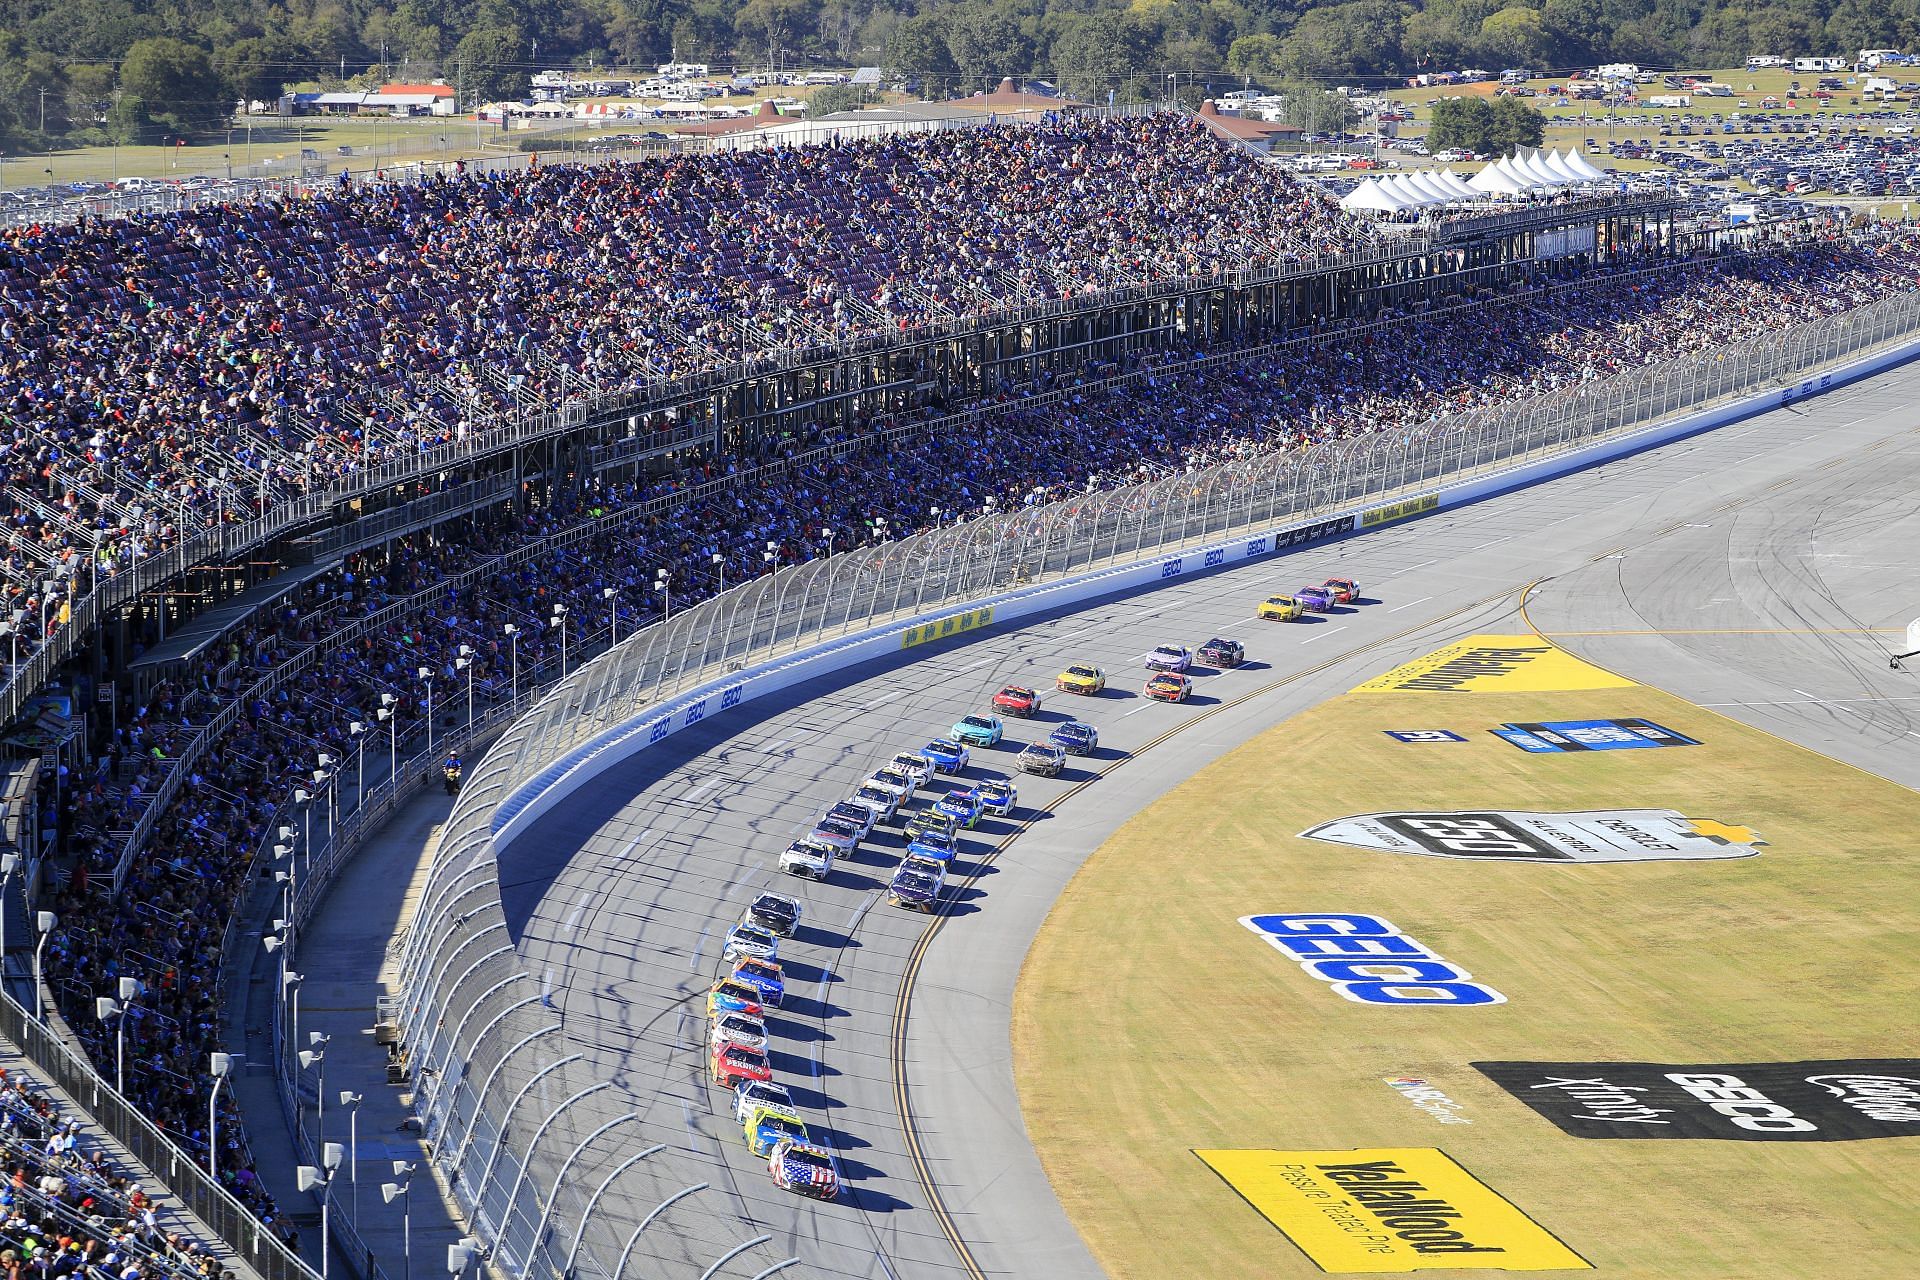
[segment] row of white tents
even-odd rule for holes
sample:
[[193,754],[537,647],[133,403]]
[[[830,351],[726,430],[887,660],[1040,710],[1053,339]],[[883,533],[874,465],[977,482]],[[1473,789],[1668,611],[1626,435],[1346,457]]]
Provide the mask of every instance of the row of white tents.
[[1541,192],[1610,179],[1573,149],[1543,153],[1536,149],[1522,149],[1493,163],[1469,179],[1462,179],[1450,169],[1399,174],[1383,179],[1370,179],[1341,199],[1342,208],[1361,211],[1396,212],[1428,205]]

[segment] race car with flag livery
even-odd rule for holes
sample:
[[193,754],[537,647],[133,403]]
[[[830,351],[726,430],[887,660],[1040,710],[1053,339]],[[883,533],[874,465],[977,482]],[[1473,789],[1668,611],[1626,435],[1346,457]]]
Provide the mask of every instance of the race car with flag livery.
[[1042,704],[1041,696],[1033,689],[1021,686],[1010,685],[1002,688],[991,699],[992,710],[996,713],[1021,717],[1031,717],[1040,711]]
[[1184,702],[1191,693],[1192,683],[1190,676],[1175,672],[1160,672],[1149,678],[1144,684],[1142,692],[1147,698],[1171,703]]
[[769,1169],[772,1180],[777,1187],[819,1200],[833,1200],[838,1196],[839,1184],[830,1153],[821,1147],[784,1139],[775,1145],[769,1157]]
[[1084,696],[1092,696],[1100,694],[1106,686],[1106,675],[1100,667],[1081,664],[1067,666],[1056,678],[1056,689],[1062,692]]
[[1245,660],[1245,647],[1237,640],[1215,637],[1198,647],[1197,656],[1199,661],[1216,668],[1228,669],[1240,666]]
[[1256,612],[1259,620],[1276,621],[1297,621],[1304,613],[1305,607],[1297,597],[1286,595],[1273,595],[1263,601]]

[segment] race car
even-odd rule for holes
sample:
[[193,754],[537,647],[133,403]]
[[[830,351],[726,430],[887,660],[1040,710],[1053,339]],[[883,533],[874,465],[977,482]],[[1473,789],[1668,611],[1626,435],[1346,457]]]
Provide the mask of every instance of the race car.
[[829,810],[827,816],[842,819],[856,828],[859,840],[864,840],[870,835],[876,820],[872,809],[863,804],[857,804],[850,801],[835,803]]
[[798,839],[791,842],[779,857],[779,869],[784,873],[824,881],[831,872],[836,853],[834,847],[807,839]]
[[984,803],[977,788],[956,788],[940,798],[934,807],[933,812],[951,817],[959,827],[969,829],[975,826],[984,812]]
[[1191,666],[1193,658],[1191,651],[1184,646],[1174,645],[1162,645],[1157,647],[1146,656],[1145,667],[1151,671],[1185,672]]
[[748,957],[735,961],[731,979],[758,989],[762,1005],[773,1008],[781,1007],[784,991],[783,970],[774,960]]
[[898,793],[873,783],[864,783],[851,798],[851,802],[867,807],[872,813],[874,824],[894,821],[903,800]]
[[1050,741],[1030,743],[1018,756],[1015,763],[1022,772],[1041,776],[1052,777],[1058,776],[1065,766],[1066,752],[1059,746]]
[[803,909],[797,900],[777,893],[763,892],[756,897],[747,909],[746,922],[756,925],[779,937],[786,938],[792,937],[802,917]]
[[962,744],[973,747],[990,747],[999,743],[1004,735],[1004,723],[996,716],[967,715],[953,725],[951,731],[953,738]]
[[743,1123],[755,1107],[763,1105],[793,1109],[793,1101],[786,1087],[770,1081],[748,1081],[735,1086],[734,1120]]
[[762,1017],[764,1013],[759,991],[752,986],[730,979],[721,979],[710,987],[707,1003],[707,1012],[710,1019],[729,1013],[740,1013],[752,1017]]
[[902,752],[894,755],[884,768],[892,769],[908,777],[916,787],[927,783],[931,778],[933,770],[932,764],[925,755],[917,752]]
[[1287,595],[1273,595],[1263,601],[1256,612],[1259,619],[1285,622],[1299,619],[1304,611],[1304,606],[1296,597]]
[[1323,586],[1305,586],[1294,592],[1295,597],[1306,611],[1323,613],[1330,612],[1334,606],[1335,599],[1332,593]]
[[1332,594],[1339,604],[1352,604],[1360,597],[1360,589],[1357,583],[1350,579],[1334,577],[1325,580],[1322,585]]
[[957,852],[958,842],[956,836],[928,830],[912,838],[907,847],[907,855],[943,864],[951,860]]
[[762,1019],[738,1013],[728,1013],[713,1019],[710,1031],[710,1040],[713,1045],[734,1044],[765,1053],[768,1042],[768,1032]]
[[936,739],[925,747],[922,752],[931,763],[935,772],[957,774],[963,772],[970,764],[970,752],[966,746],[948,739]]
[[1147,698],[1173,703],[1184,702],[1191,693],[1192,683],[1190,676],[1175,672],[1160,672],[1149,678],[1143,686],[1143,693]]
[[725,937],[723,944],[723,958],[730,963],[746,958],[778,961],[778,941],[772,934],[756,925],[743,922],[732,928]]
[[1009,816],[1017,804],[1017,786],[1011,779],[995,779],[982,784],[977,788],[985,813],[997,816]]
[[1218,668],[1232,668],[1240,666],[1245,660],[1245,647],[1237,640],[1216,637],[1207,641],[1197,649],[1197,657],[1203,663]]
[[895,796],[898,803],[905,804],[915,793],[919,784],[904,771],[888,766],[878,770],[862,783],[863,788],[870,786],[884,790]]
[[813,842],[827,845],[841,854],[851,854],[860,841],[860,829],[855,824],[829,813],[816,820],[804,838]]
[[769,1081],[772,1075],[771,1065],[765,1053],[739,1044],[726,1043],[712,1046],[708,1069],[715,1084],[732,1089],[742,1082]]
[[769,1169],[772,1180],[777,1187],[820,1200],[833,1200],[838,1196],[839,1184],[830,1153],[821,1147],[790,1141],[783,1141],[776,1144],[769,1156]]
[[1101,668],[1089,665],[1075,664],[1068,667],[1056,677],[1056,688],[1063,692],[1086,696],[1101,694],[1106,685],[1106,676]]
[[992,710],[996,713],[1021,717],[1030,717],[1040,711],[1043,700],[1034,689],[1010,684],[998,691],[991,700]]
[[796,1113],[786,1108],[762,1106],[755,1109],[743,1123],[743,1134],[750,1149],[756,1156],[767,1156],[782,1139],[792,1139],[799,1142],[807,1142],[808,1135],[804,1124]]
[[1087,755],[1098,747],[1098,732],[1092,725],[1075,720],[1069,720],[1055,728],[1049,735],[1048,741],[1070,755]]
[[927,833],[932,832],[943,836],[957,838],[958,824],[952,816],[932,810],[928,810],[917,814],[905,827],[905,834],[909,842]]
[[937,909],[945,878],[945,866],[943,862],[934,861],[909,853],[895,870],[887,890],[887,900],[891,905],[931,913]]

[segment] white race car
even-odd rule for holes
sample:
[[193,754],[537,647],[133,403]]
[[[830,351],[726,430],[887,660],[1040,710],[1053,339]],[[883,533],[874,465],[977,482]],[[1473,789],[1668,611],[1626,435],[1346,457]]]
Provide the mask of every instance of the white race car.
[[1160,645],[1146,656],[1145,667],[1150,671],[1173,672],[1185,672],[1191,667],[1193,659],[1191,651],[1184,646],[1174,645]]
[[897,815],[902,802],[899,795],[876,784],[863,784],[850,799],[852,803],[865,806],[873,812],[875,823],[892,822]]
[[831,872],[836,852],[831,846],[808,839],[799,839],[792,842],[780,856],[779,867],[782,872],[824,881]]
[[926,784],[932,777],[933,767],[930,761],[922,754],[915,752],[902,752],[894,755],[885,767],[899,771],[909,777],[916,786]]
[[712,1024],[710,1036],[712,1046],[716,1049],[729,1044],[741,1046],[765,1053],[768,1043],[768,1035],[765,1023],[758,1019],[737,1012],[716,1018]]
[[917,789],[918,784],[907,774],[890,766],[876,771],[862,784],[863,788],[869,786],[890,792],[903,804],[911,800]]
[[778,939],[770,932],[757,926],[744,922],[733,927],[727,934],[723,943],[723,956],[726,961],[732,962],[745,958],[778,960]]
[[747,1117],[756,1106],[775,1106],[792,1108],[794,1102],[785,1086],[769,1081],[744,1081],[735,1087],[736,1102],[734,1112],[736,1122],[744,1124]]
[[856,827],[859,833],[859,839],[864,840],[870,835],[877,819],[874,812],[869,806],[849,800],[837,803],[828,811],[828,816],[839,818]]

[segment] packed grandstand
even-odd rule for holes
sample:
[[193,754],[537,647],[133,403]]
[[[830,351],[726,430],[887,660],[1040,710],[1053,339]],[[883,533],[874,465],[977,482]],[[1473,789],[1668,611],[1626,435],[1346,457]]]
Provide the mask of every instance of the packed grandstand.
[[[518,407],[518,392],[621,393],[770,350],[924,326],[1013,304],[1361,249],[1368,236],[1325,196],[1176,115],[962,129],[844,145],[364,183],[306,200],[212,206],[172,215],[7,230],[0,248],[0,322],[10,534],[5,570],[13,665],[64,627],[74,601],[195,530],[249,519],[377,462],[402,461]],[[969,404],[926,404],[787,434],[757,454],[679,456],[668,466],[613,478],[549,475],[506,502],[341,558],[141,682],[81,659],[56,677],[78,707],[118,700],[40,781],[54,843],[37,904],[60,917],[45,959],[53,997],[97,1062],[113,1062],[113,1029],[92,1016],[92,1000],[129,975],[148,984],[150,1012],[128,1026],[127,1096],[201,1162],[216,1144],[225,1185],[265,1215],[274,1208],[248,1164],[240,1115],[222,1098],[218,1132],[208,1133],[207,1054],[218,1046],[221,939],[273,819],[323,754],[349,760],[387,709],[407,742],[432,710],[444,733],[478,710],[502,704],[673,609],[777,567],[981,512],[1149,479],[1205,463],[1413,425],[1747,340],[1917,287],[1920,242],[1892,227],[1800,222],[1709,251],[1556,261],[1490,292],[1316,329],[1308,342],[1268,344],[1193,368],[1194,346],[1137,347],[1116,366],[1052,373]],[[162,639],[157,611],[127,614],[132,655]],[[238,709],[216,741],[195,741],[216,713]],[[30,1123],[10,1097],[0,1115],[10,1132]]]

